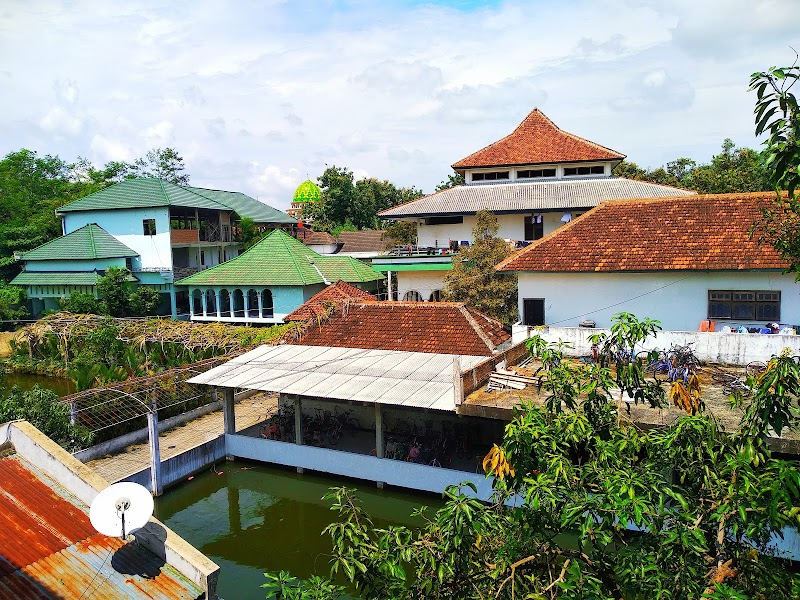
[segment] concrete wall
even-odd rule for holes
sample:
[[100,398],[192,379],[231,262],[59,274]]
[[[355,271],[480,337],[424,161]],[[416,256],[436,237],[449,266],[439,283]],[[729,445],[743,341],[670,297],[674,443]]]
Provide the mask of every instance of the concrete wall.
[[[162,461],[161,466],[161,481],[164,489],[171,485],[181,481],[191,475],[207,468],[211,465],[226,458],[224,438],[220,435],[219,437],[190,449],[178,455]],[[124,479],[142,485],[152,492],[150,468],[148,467]]]
[[[424,219],[414,219],[418,224],[418,246],[430,246],[447,247],[450,240],[467,241],[472,242],[472,230],[476,223],[476,217],[472,215],[464,215],[462,224],[440,225],[424,225]],[[497,236],[502,239],[519,240],[524,240],[524,219],[534,213],[527,213],[523,214],[505,214],[497,215],[499,230]],[[541,213],[543,217],[543,230],[546,235],[564,224],[561,220],[564,211]],[[573,217],[581,213],[573,212]]]
[[[116,210],[67,212],[63,216],[65,233],[69,233],[89,223],[95,223],[141,256],[133,262],[134,271],[140,268],[156,268],[171,271],[172,264],[169,212],[167,207],[149,208],[125,209]],[[144,219],[156,219],[156,236],[144,236],[143,223]]]
[[[701,361],[743,366],[753,361],[766,361],[786,348],[790,348],[794,356],[800,354],[800,335],[777,335],[697,332],[691,331],[662,331],[656,336],[648,339],[641,346],[641,350],[660,349],[668,349],[673,345],[685,345],[691,343],[694,353]],[[515,344],[537,333],[550,342],[564,341],[573,347],[565,350],[566,355],[583,356],[591,355],[591,344],[588,339],[591,334],[602,332],[609,333],[609,329],[596,329],[569,327],[552,327],[537,329],[515,325],[511,333]]]
[[[82,462],[86,463],[108,454],[116,453],[130,445],[142,442],[148,439],[148,427],[141,429],[109,440],[74,453],[74,457]],[[158,427],[159,433],[214,411],[222,409],[222,402],[213,402],[184,413],[169,418],[159,422]]]
[[392,281],[393,289],[398,292],[398,300],[403,300],[406,293],[412,290],[414,290],[420,293],[423,301],[428,301],[433,290],[444,290],[444,278],[448,271],[399,271],[392,273]]
[[[545,324],[572,327],[585,319],[594,320],[598,327],[610,327],[612,314],[624,311],[635,314],[639,318],[647,317],[660,320],[663,329],[679,331],[696,331],[701,321],[708,317],[708,290],[746,290],[781,291],[781,324],[800,324],[800,288],[791,275],[768,271],[756,272],[711,271],[697,272],[676,271],[653,273],[519,273],[519,311],[523,315],[523,299],[528,298],[545,298]],[[764,322],[745,322],[716,319],[717,331],[724,325],[764,325]]]
[[[109,259],[87,260],[55,260],[39,261],[33,260],[24,262],[26,271],[35,272],[41,271],[50,272],[73,272],[80,271],[85,272],[95,270],[103,271],[111,267],[126,268],[126,258],[107,258]],[[68,283],[69,281],[66,277],[64,282]]]
[[410,489],[440,493],[449,485],[456,485],[466,481],[474,483],[478,490],[477,498],[488,500],[492,492],[491,481],[482,475],[423,465],[327,449],[305,446],[238,435],[228,434],[225,438],[226,450],[227,454],[237,457],[293,467],[298,467],[335,475],[351,477],[371,481],[382,481],[391,485]]

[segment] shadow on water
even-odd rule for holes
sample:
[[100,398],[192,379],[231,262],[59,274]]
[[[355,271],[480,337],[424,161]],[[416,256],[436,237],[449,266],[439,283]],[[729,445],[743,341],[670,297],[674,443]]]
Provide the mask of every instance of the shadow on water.
[[374,484],[330,478],[315,474],[300,475],[291,470],[238,461],[217,468],[222,474],[209,470],[170,490],[156,501],[156,516],[222,567],[218,592],[221,598],[264,598],[264,591],[259,586],[265,582],[262,572],[285,570],[302,579],[315,574],[326,575],[329,570],[330,540],[322,531],[336,517],[323,497],[331,487],[344,485],[356,489],[364,507],[379,527],[393,525],[420,526],[423,521],[411,517],[412,511],[423,504],[435,509],[443,504],[437,496],[393,490],[378,490]]

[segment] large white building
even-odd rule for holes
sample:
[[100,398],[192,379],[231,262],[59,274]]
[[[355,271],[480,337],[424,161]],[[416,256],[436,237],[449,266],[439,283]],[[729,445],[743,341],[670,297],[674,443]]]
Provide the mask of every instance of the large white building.
[[375,268],[394,275],[394,286],[400,299],[437,299],[443,286],[444,274],[450,267],[450,256],[454,249],[471,242],[476,213],[484,209],[498,217],[499,237],[523,245],[541,238],[605,200],[625,198],[658,197],[693,194],[685,190],[612,176],[613,168],[626,157],[620,153],[560,129],[538,109],[534,109],[512,133],[452,165],[465,179],[464,184],[379,212],[381,219],[415,222],[417,226],[417,245],[404,256],[373,260]]

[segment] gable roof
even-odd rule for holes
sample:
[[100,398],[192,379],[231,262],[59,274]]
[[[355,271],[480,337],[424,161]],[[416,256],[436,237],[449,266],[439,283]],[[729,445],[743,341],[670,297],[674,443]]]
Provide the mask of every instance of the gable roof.
[[385,230],[360,230],[358,231],[342,231],[338,237],[339,242],[344,243],[339,254],[356,253],[369,253],[380,254],[385,251],[386,242],[384,239]]
[[453,164],[453,168],[462,173],[465,168],[540,164],[604,160],[623,160],[625,155],[560,129],[536,107],[512,133]]
[[90,260],[111,258],[134,257],[140,254],[129,248],[96,224],[90,223],[68,234],[50,241],[23,254],[21,260],[30,261],[59,260]]
[[296,343],[309,346],[324,346],[446,354],[455,354],[477,356],[491,356],[498,346],[510,340],[510,336],[503,328],[501,323],[462,303],[436,302],[371,302],[357,301],[346,306],[340,306],[327,321],[309,329]]
[[241,192],[233,192],[227,191],[185,186],[189,190],[231,208],[241,217],[247,217],[258,223],[296,224],[296,220],[287,214]]
[[325,232],[309,230],[308,228],[297,229],[297,239],[301,240],[306,245],[337,245],[339,242],[334,236],[329,233]]
[[775,199],[775,191],[754,193],[716,194],[650,199],[637,199],[606,202],[511,256],[495,267],[501,271],[566,272],[586,272],[785,269],[788,265],[771,245],[758,245],[757,239],[752,239],[748,231],[760,216],[760,208]]
[[386,219],[454,214],[459,215],[474,214],[481,210],[487,210],[496,214],[511,213],[524,213],[572,209],[586,209],[596,206],[603,201],[624,198],[640,198],[685,195],[695,195],[693,191],[640,181],[613,177],[604,178],[522,183],[476,184],[456,186],[379,212],[378,217]]
[[324,313],[327,306],[334,305],[340,305],[352,300],[358,300],[368,302],[377,301],[373,295],[367,292],[353,286],[343,281],[339,280],[313,296],[303,304],[284,318],[285,321],[305,321],[313,319]]
[[229,261],[199,272],[177,282],[181,286],[238,285],[263,286],[269,285],[302,286],[336,281],[340,279],[349,282],[365,282],[383,279],[382,275],[374,271],[367,265],[353,258],[320,255],[283,231],[276,229],[255,245],[239,256]]
[[212,199],[198,194],[191,190],[156,178],[135,178],[125,180],[98,191],[57,209],[58,213],[92,210],[98,210],[176,206],[213,209],[230,212],[231,208]]

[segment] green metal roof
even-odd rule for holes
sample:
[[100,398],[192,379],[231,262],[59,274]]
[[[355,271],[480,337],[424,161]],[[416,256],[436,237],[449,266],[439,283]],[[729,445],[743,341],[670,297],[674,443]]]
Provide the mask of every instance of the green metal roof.
[[373,264],[372,269],[379,272],[386,272],[390,271],[394,272],[405,271],[447,271],[452,270],[452,263],[431,263],[409,264]]
[[[103,273],[94,271],[84,272],[67,272],[69,271],[53,272],[23,271],[14,278],[9,285],[19,285],[23,286],[32,285],[85,286],[90,286],[95,285],[98,279],[103,276]],[[126,280],[130,282],[136,282],[139,280],[135,276],[129,275]]]
[[280,230],[275,230],[254,246],[238,257],[231,260],[178,281],[175,285],[188,286],[237,286],[241,285],[264,286],[268,285],[281,286],[303,286],[321,283],[326,279],[331,282],[342,280],[350,283],[380,280],[383,276],[372,270],[368,265],[349,257],[335,257],[319,255],[299,241]]
[[175,206],[213,209],[225,211],[233,210],[226,205],[186,188],[156,178],[136,178],[126,180],[84,197],[58,209],[57,213],[62,213],[78,211]]
[[322,196],[320,188],[315,183],[310,180],[306,180],[299,185],[294,194],[293,202],[319,202]]
[[257,223],[295,224],[297,220],[287,214],[243,193],[192,187],[187,186],[186,189],[230,207],[241,217],[248,217]]
[[90,223],[64,236],[57,238],[23,254],[21,260],[30,261],[57,260],[87,260],[128,257],[136,257],[138,253],[125,245],[96,224]]

